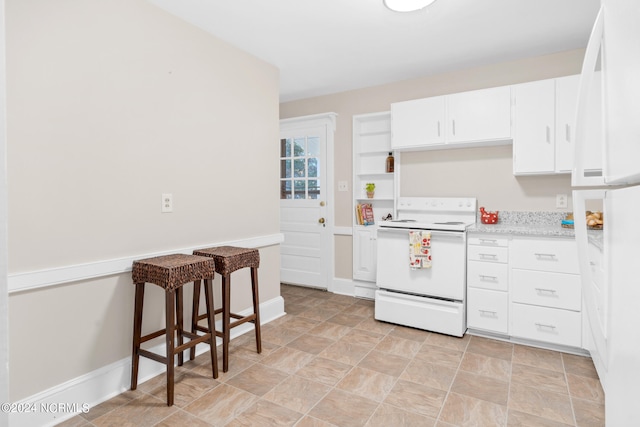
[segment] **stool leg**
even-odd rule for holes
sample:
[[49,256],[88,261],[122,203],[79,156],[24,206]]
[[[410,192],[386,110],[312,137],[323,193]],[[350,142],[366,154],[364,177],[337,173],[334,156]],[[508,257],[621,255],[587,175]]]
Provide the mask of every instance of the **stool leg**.
[[[181,346],[184,342],[184,337],[183,330],[184,332],[183,315],[183,286],[177,288],[175,293],[176,319],[177,346]],[[183,351],[178,353],[178,365],[182,367],[184,360]]]
[[210,352],[212,365],[213,377],[214,379],[218,378],[218,367],[217,354],[216,337],[214,309],[212,281],[212,279],[205,279],[205,293],[207,316],[210,339]]
[[[201,285],[201,281],[199,280],[193,282],[193,292],[192,313],[191,328],[191,332],[195,334],[196,333],[197,319],[199,312],[200,289]],[[195,356],[195,347],[190,348],[190,360],[194,360]],[[206,287],[206,281],[205,283],[205,289]]]
[[229,354],[230,328],[230,275],[228,274],[222,276],[222,287],[223,309],[223,357],[223,372],[228,372]]
[[255,317],[254,323],[255,327],[255,332],[257,353],[261,353],[261,338],[260,325],[259,304],[258,281],[258,275],[257,268],[253,267],[251,269],[251,277],[253,300],[253,306]]
[[175,298],[174,292],[166,292],[166,346],[167,378],[167,402],[168,406],[173,406],[174,388],[174,344],[175,322],[174,312]]
[[142,315],[143,311],[144,289],[145,283],[135,283],[135,305],[134,314],[133,337],[132,365],[131,384],[131,390],[135,390],[137,387],[139,360],[140,356],[139,353],[141,341],[141,337]]

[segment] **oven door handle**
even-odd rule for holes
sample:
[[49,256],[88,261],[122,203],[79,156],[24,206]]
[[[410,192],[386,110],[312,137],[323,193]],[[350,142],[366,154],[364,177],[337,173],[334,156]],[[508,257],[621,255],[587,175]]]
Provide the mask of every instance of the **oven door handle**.
[[403,228],[379,227],[378,232],[404,233],[408,234],[408,232],[413,231],[426,231],[430,233],[434,236],[456,237],[462,239],[464,242],[466,234],[465,232],[457,231],[434,230],[422,229]]

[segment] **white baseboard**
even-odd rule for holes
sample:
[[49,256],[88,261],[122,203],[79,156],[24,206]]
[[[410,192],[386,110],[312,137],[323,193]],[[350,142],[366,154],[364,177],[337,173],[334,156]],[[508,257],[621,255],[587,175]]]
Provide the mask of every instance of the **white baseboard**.
[[375,290],[378,289],[374,282],[370,282],[341,278],[333,278],[332,286],[328,291],[338,294],[352,296],[357,298],[374,299]]
[[338,278],[333,277],[332,285],[329,291],[338,294],[351,296],[355,296],[354,289],[355,289],[354,285],[354,281],[350,279]]
[[[53,426],[95,406],[118,395],[130,388],[131,370],[131,358],[127,357],[116,362],[98,369],[12,404],[15,410],[9,413],[9,426],[24,427],[36,427]],[[266,324],[284,315],[284,299],[279,296],[260,304],[261,324]],[[164,372],[166,368],[161,364],[141,356],[139,368],[138,385]],[[253,329],[253,326],[248,322],[231,330],[231,340]],[[166,354],[164,344],[160,344],[149,350],[162,355]],[[206,344],[199,344],[196,348],[196,353],[201,354],[209,349]],[[250,314],[252,310],[250,308],[238,314]],[[216,328],[221,331],[221,325],[217,323]],[[218,339],[218,346],[222,341]]]

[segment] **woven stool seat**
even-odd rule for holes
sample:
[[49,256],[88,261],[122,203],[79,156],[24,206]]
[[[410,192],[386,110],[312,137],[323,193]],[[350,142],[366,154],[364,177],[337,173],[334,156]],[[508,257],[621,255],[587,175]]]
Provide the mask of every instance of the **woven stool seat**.
[[176,288],[190,282],[213,277],[214,273],[214,265],[209,258],[199,256],[184,254],[173,254],[133,261],[132,274],[133,283],[152,283],[162,287],[168,291],[172,291]]
[[[205,282],[206,314],[201,317],[206,318],[210,327],[214,330],[214,310],[212,284],[214,273],[214,261],[209,257],[181,254],[173,254],[134,261],[132,268],[132,279],[136,288],[133,335],[131,390],[135,390],[137,386],[139,362],[140,355],[167,365],[167,404],[172,407],[174,398],[174,367],[175,355],[178,355],[178,366],[183,365],[183,352],[188,349],[194,352],[196,344],[208,342],[210,349],[213,378],[218,378],[216,342],[216,333],[207,333],[201,335],[183,330],[183,284],[193,282],[199,293],[201,282]],[[152,283],[165,289],[166,328],[142,336],[142,324],[145,283]],[[141,344],[163,335],[166,337],[166,357],[141,348]],[[184,344],[185,337],[190,340]],[[174,340],[177,334],[177,346]]]
[[[208,257],[214,261],[215,272],[222,276],[222,308],[216,309],[215,314],[222,313],[222,332],[215,331],[215,335],[222,337],[223,345],[223,372],[228,372],[230,330],[235,327],[247,322],[254,323],[257,353],[261,353],[261,343],[258,286],[258,276],[257,272],[260,262],[260,255],[257,249],[244,248],[231,246],[220,246],[192,251],[194,255]],[[243,268],[251,268],[251,279],[253,306],[253,313],[245,316],[230,312],[231,273]],[[198,309],[199,305],[199,286],[194,291],[192,318],[192,332],[201,331],[209,333],[209,329],[198,324],[199,321],[203,319],[205,315],[199,315]],[[194,349],[191,349],[190,358],[194,359]],[[231,322],[232,317],[235,321]]]
[[193,255],[209,257],[213,258],[215,265],[215,272],[224,276],[242,268],[258,268],[260,263],[260,257],[258,249],[253,249],[230,246],[217,247],[202,249],[193,251]]

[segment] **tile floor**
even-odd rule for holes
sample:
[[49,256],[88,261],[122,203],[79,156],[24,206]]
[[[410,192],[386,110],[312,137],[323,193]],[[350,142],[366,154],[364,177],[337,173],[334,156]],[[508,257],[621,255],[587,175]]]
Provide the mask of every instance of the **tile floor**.
[[379,322],[373,319],[373,302],[305,288],[282,285],[287,315],[263,327],[263,354],[256,354],[252,332],[231,341],[230,371],[213,380],[206,353],[176,370],[175,406],[166,407],[166,376],[161,375],[94,408],[61,424],[65,426],[343,426],[604,426],[604,397],[590,358],[522,346],[474,336],[457,338]]

